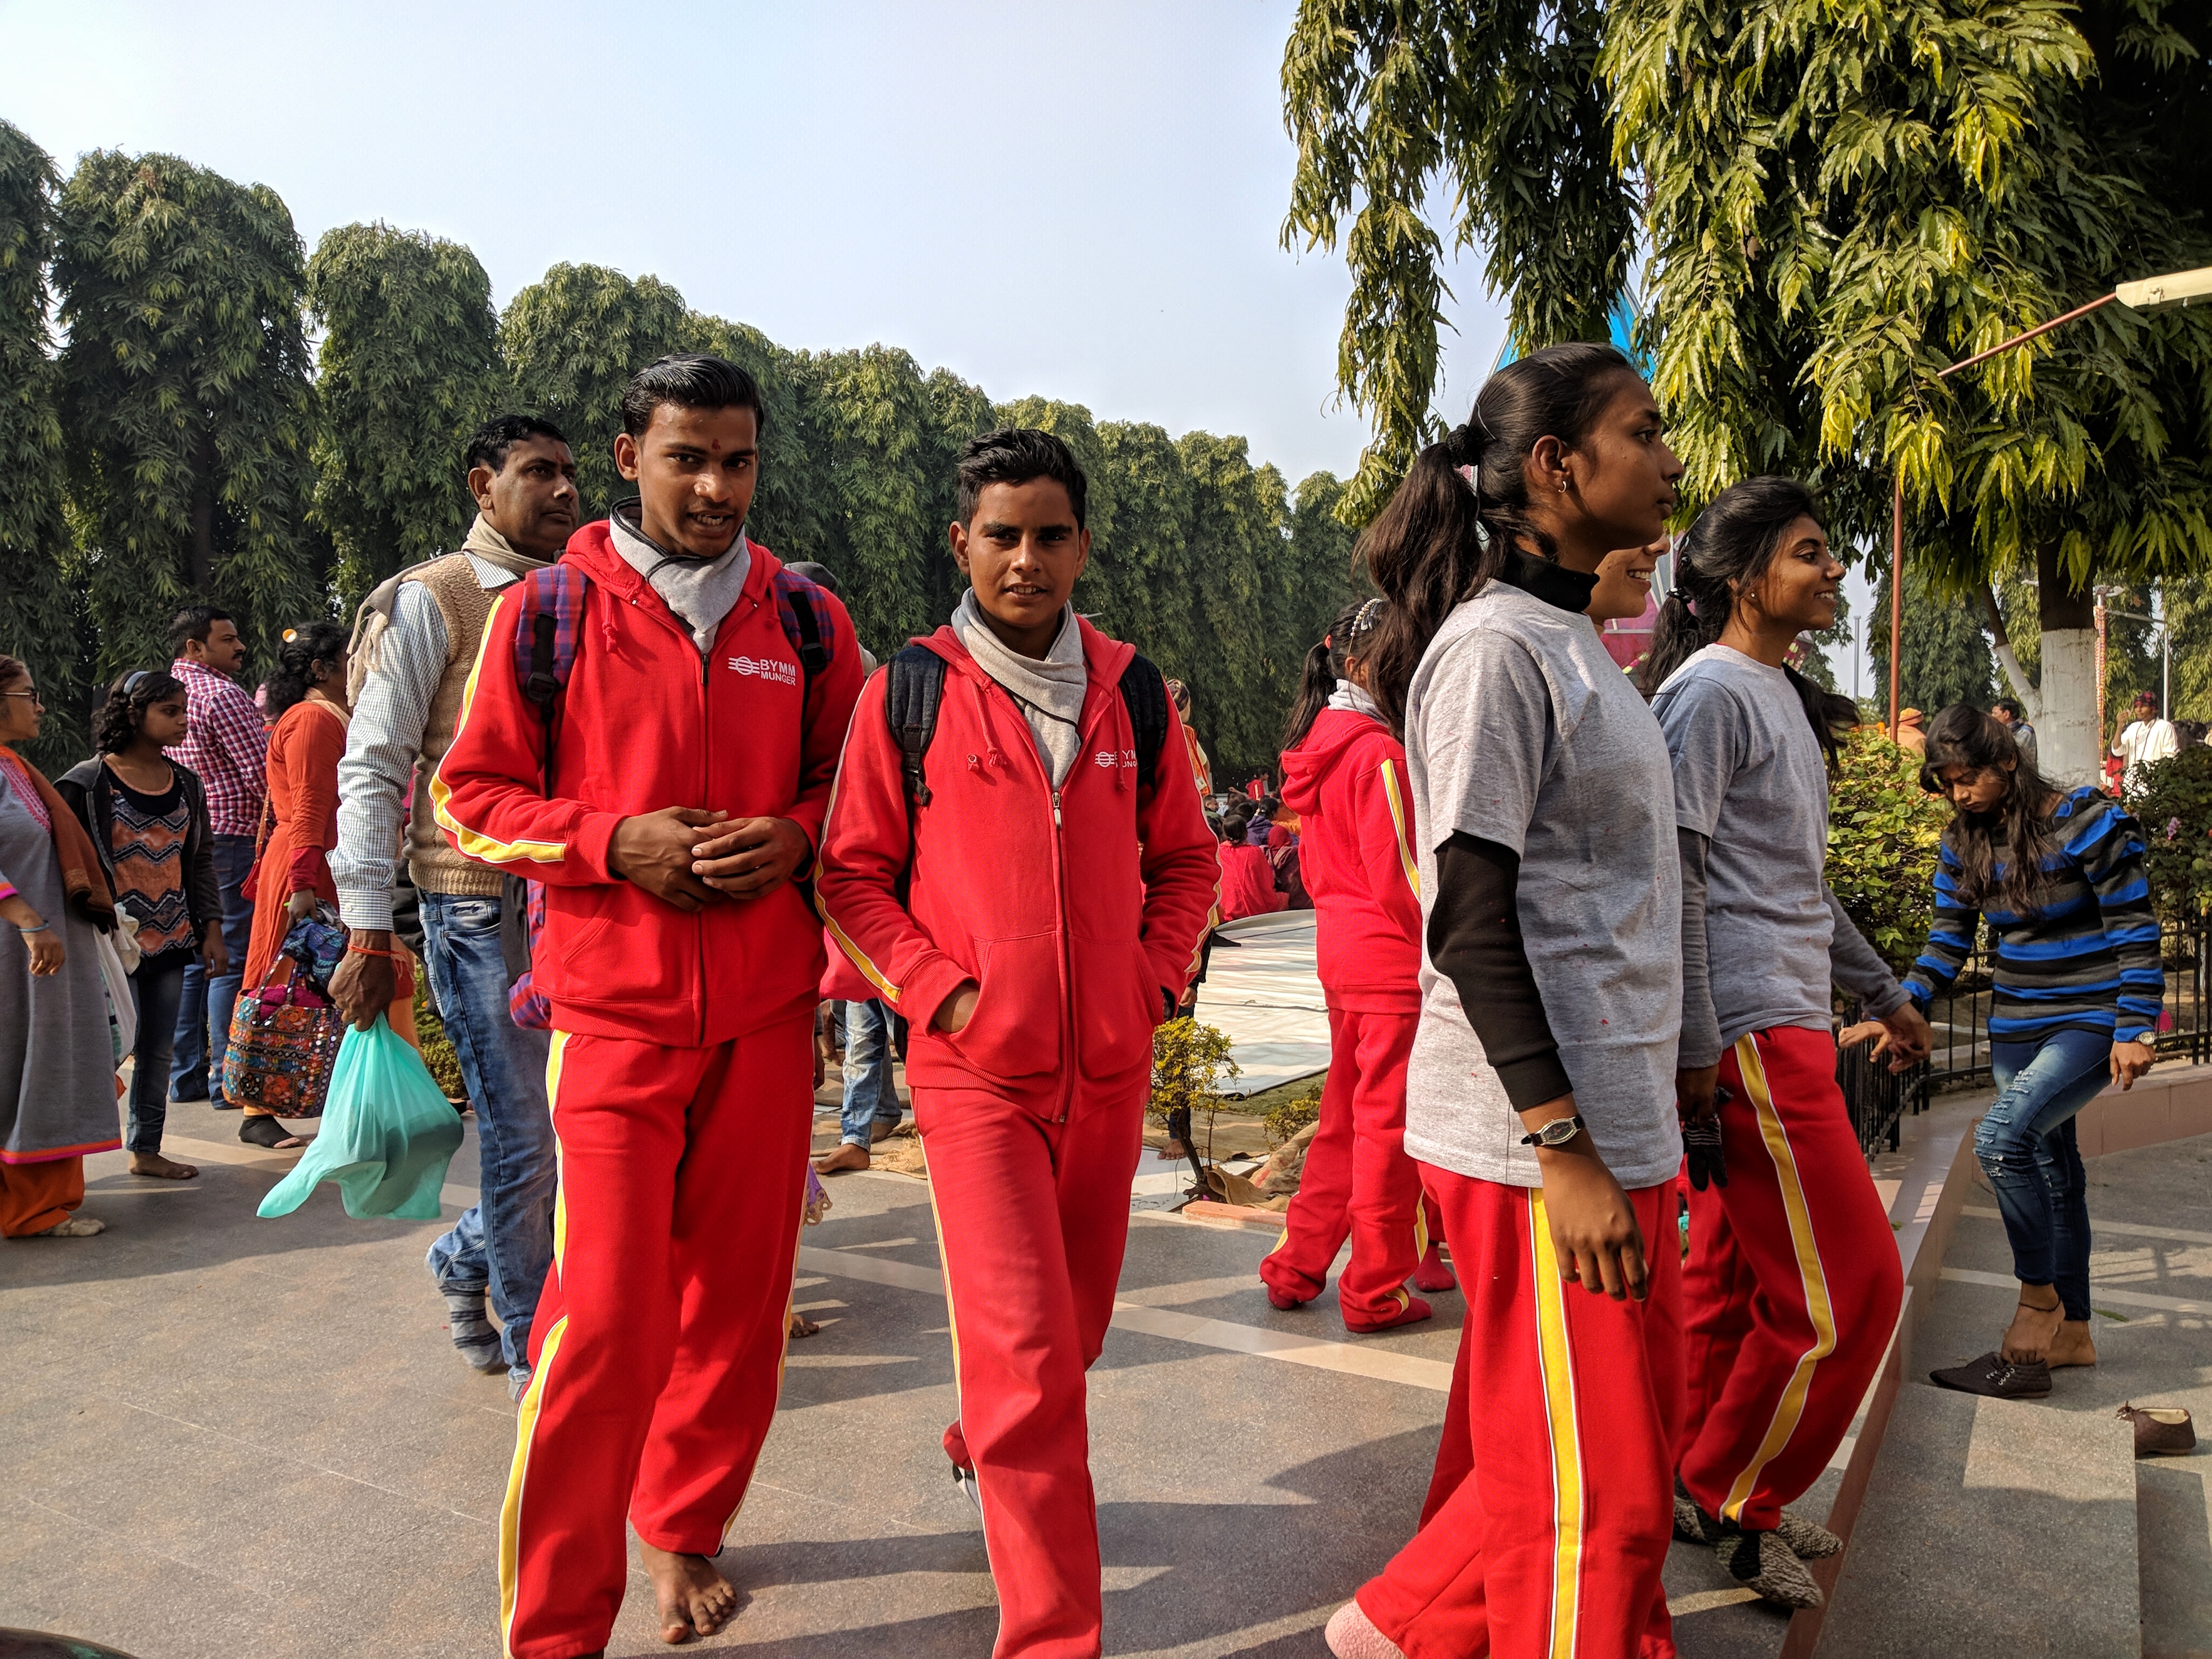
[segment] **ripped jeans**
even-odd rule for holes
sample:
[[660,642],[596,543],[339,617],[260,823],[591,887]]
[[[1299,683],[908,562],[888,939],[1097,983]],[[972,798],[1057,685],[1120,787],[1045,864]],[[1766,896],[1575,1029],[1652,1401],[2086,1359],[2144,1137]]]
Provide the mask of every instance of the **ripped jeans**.
[[2086,1204],[2086,1177],[2076,1140],[2075,1117],[2107,1085],[2112,1040],[2109,1034],[2064,1029],[2032,1044],[1996,1043],[1991,1046],[1992,1074],[2000,1093],[1975,1129],[1974,1153],[1993,1190],[2014,1255],[2015,1276],[2024,1284],[2055,1285],[2067,1320],[2089,1319],[2090,1229]]

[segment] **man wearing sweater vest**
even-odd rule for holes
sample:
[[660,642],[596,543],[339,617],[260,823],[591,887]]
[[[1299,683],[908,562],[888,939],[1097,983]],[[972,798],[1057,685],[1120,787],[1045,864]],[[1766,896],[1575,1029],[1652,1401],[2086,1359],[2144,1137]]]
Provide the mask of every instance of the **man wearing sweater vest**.
[[453,739],[465,684],[496,596],[522,575],[556,558],[578,522],[576,468],[566,439],[546,422],[514,414],[495,416],[471,439],[463,460],[480,512],[459,550],[407,568],[375,589],[362,605],[353,640],[348,750],[339,769],[338,842],[329,861],[352,946],[331,982],[334,999],[348,1019],[365,1030],[392,1000],[393,890],[400,856],[420,899],[425,963],[478,1125],[481,1196],[431,1248],[427,1264],[445,1299],[453,1342],[471,1366],[505,1373],[515,1398],[527,1380],[529,1332],[553,1249],[554,1144],[545,1093],[546,1033],[518,1028],[509,1018],[507,970],[501,945],[501,874],[461,857],[438,831],[428,799],[428,781]]
[[[957,1480],[978,1505],[1001,1609],[996,1659],[1095,1659],[1101,1648],[1099,1542],[1088,1460],[1085,1371],[1101,1352],[1125,1248],[1156,1028],[1177,1008],[1215,901],[1216,860],[1178,725],[1157,670],[1077,615],[1069,598],[1088,558],[1085,476],[1060,439],[1018,428],[975,438],[962,451],[951,551],[971,590],[908,663],[943,678],[935,725],[912,799],[885,703],[893,667],[872,679],[853,720],[817,876],[820,908],[833,940],[888,1005],[912,1022],[908,1070],[935,1206],[953,1340],[959,1415],[944,1437]],[[1141,757],[1131,699],[1141,696],[1162,715]]]

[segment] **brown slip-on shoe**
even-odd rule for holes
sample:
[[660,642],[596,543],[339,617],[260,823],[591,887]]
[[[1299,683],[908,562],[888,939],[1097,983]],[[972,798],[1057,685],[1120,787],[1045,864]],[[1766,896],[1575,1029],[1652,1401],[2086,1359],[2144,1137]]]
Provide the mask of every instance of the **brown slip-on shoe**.
[[2131,1424],[2136,1459],[2159,1455],[2179,1455],[2193,1452],[2196,1443],[2191,1414],[2185,1407],[2136,1407],[2131,1403],[2124,1405],[2116,1414]]
[[1943,1388],[1996,1398],[2041,1398],[2051,1393],[2050,1368],[2046,1361],[2010,1362],[1994,1351],[1960,1366],[1930,1371],[1930,1379]]

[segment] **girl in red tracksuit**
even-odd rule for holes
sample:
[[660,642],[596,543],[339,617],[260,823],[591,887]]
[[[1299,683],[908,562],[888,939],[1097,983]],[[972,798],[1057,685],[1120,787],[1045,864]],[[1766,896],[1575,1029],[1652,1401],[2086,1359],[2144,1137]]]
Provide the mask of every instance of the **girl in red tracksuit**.
[[[1089,1468],[1085,1373],[1102,1351],[1126,1243],[1156,1028],[1178,1004],[1214,902],[1216,860],[1173,714],[1141,782],[1134,728],[1121,684],[1134,650],[1097,632],[1065,602],[1086,555],[1082,475],[1063,444],[1043,432],[1012,431],[971,440],[960,462],[963,523],[954,526],[955,556],[975,584],[953,619],[870,681],[854,715],[822,844],[817,898],[832,939],[911,1028],[908,1073],[939,1225],[959,1395],[959,1417],[944,1439],[957,1476],[978,1504],[1001,1608],[997,1659],[1096,1659],[1101,1643],[1100,1557]],[[926,653],[943,681],[921,785],[911,801],[886,702],[890,681]],[[1000,609],[1040,611],[1048,649],[1034,659],[1005,642]]]
[[1367,690],[1362,642],[1370,641],[1383,611],[1382,600],[1348,606],[1309,655],[1282,752],[1285,802],[1303,818],[1299,861],[1316,911],[1318,969],[1328,999],[1333,1049],[1317,1132],[1309,1147],[1280,1242],[1259,1268],[1274,1306],[1291,1309],[1319,1295],[1336,1254],[1349,1235],[1353,1254],[1339,1282],[1339,1308],[1348,1329],[1370,1333],[1429,1317],[1430,1306],[1405,1290],[1407,1279],[1423,1270],[1420,1289],[1449,1289],[1453,1282],[1440,1263],[1422,1264],[1430,1244],[1418,1170],[1403,1149],[1406,1069],[1418,1019],[1420,921],[1417,868],[1402,745],[1392,736]]

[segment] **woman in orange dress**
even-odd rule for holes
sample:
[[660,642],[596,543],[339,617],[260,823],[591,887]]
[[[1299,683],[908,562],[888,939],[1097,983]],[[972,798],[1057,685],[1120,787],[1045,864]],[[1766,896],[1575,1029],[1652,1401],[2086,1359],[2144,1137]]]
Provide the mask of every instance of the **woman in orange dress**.
[[[335,908],[337,896],[325,857],[337,842],[337,768],[345,749],[349,710],[344,700],[348,637],[333,622],[315,622],[286,631],[277,669],[266,685],[265,714],[275,721],[267,751],[268,793],[256,863],[246,887],[255,908],[242,988],[249,996],[266,978],[294,922],[313,915],[319,901]],[[280,1149],[305,1144],[283,1130],[268,1108],[246,1103],[239,1138],[248,1144]]]

